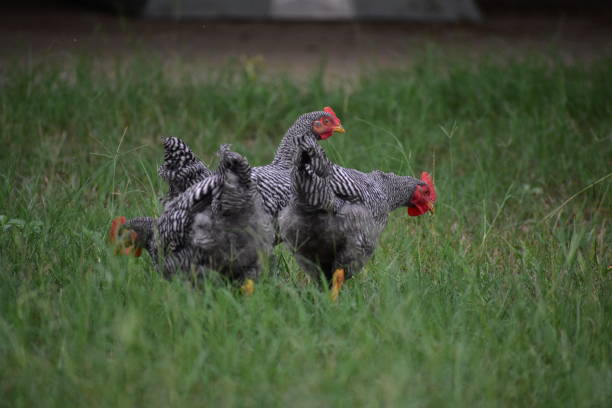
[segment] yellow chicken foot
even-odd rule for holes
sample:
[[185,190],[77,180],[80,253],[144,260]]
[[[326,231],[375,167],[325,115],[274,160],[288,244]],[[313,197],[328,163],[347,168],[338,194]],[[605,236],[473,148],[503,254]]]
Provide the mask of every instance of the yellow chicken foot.
[[240,289],[242,293],[246,296],[251,296],[254,292],[255,288],[255,284],[253,280],[251,279],[246,279],[244,284],[242,285]]
[[344,282],[345,277],[345,273],[344,269],[336,269],[332,277],[332,286],[330,296],[332,300],[333,301],[337,301],[341,288]]

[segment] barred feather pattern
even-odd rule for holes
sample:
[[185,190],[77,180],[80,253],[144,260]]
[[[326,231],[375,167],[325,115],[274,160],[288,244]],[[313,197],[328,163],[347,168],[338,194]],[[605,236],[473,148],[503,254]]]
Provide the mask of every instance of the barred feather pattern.
[[160,241],[163,245],[165,254],[175,252],[183,248],[187,245],[187,241],[188,229],[190,226],[198,207],[205,207],[211,205],[214,199],[218,196],[222,186],[222,177],[216,173],[190,187],[182,194],[168,204],[158,220],[158,228],[160,236]]
[[336,198],[330,184],[330,175],[333,165],[326,156],[321,146],[309,137],[305,135],[297,139],[298,150],[295,156],[295,162],[291,174],[293,194],[297,203],[302,206],[304,211],[338,211],[341,204]]
[[266,166],[252,168],[252,177],[256,184],[257,190],[263,201],[266,212],[275,218],[281,209],[285,207],[289,202],[291,194],[291,178],[290,174],[291,170],[287,168],[281,168],[277,166],[268,165]]
[[315,120],[325,117],[333,118],[330,114],[324,111],[315,111],[301,115],[287,131],[281,141],[271,164],[265,166],[255,167],[252,170],[252,176],[256,183],[257,189],[261,196],[267,213],[276,218],[281,210],[288,205],[292,192],[291,172],[294,166],[295,155],[298,148],[298,138],[307,137],[313,142],[320,138],[312,131],[312,124]]
[[343,201],[350,203],[363,205],[370,210],[377,222],[386,222],[385,216],[389,211],[389,207],[388,198],[384,192],[380,180],[376,177],[375,173],[364,173],[354,169],[350,169],[335,165],[332,167],[332,173],[330,181],[330,186],[336,196]]
[[162,139],[165,151],[163,164],[159,166],[158,171],[159,176],[169,184],[169,190],[167,195],[161,198],[162,203],[165,204],[171,201],[191,186],[213,174],[211,170],[201,160],[196,157],[188,146],[181,139],[174,137],[169,137]]
[[224,185],[219,200],[219,210],[225,215],[233,214],[249,206],[250,202],[253,198],[256,191],[251,180],[251,168],[247,160],[239,154],[231,151],[229,145],[222,145],[219,152],[220,161],[219,168],[219,173],[223,176]]
[[417,185],[425,185],[424,181],[408,176],[400,176],[393,173],[387,173],[377,170],[369,173],[365,173],[357,170],[343,167],[334,164],[329,182],[336,197],[346,203],[362,205],[370,211],[375,222],[385,224],[390,212],[402,206],[407,206]]

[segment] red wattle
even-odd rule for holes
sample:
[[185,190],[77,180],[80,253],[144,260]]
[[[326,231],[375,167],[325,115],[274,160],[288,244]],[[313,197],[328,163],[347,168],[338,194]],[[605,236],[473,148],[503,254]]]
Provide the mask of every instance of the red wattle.
[[407,210],[409,216],[419,216],[423,214],[423,212],[419,209],[416,207],[408,207]]

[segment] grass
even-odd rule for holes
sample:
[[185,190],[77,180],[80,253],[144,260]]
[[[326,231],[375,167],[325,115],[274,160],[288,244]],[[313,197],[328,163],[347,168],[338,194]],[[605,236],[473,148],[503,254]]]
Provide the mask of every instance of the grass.
[[[371,73],[350,86],[326,83],[321,75],[299,85],[286,78],[260,79],[252,70],[234,66],[194,82],[186,77],[169,77],[152,62],[137,62],[103,74],[85,60],[70,66],[5,66],[0,73],[0,269],[0,406],[535,406],[608,407],[612,402],[612,294],[610,235],[612,132],[612,65],[609,60],[574,66],[528,58],[523,61],[476,62],[430,55],[406,70]],[[245,298],[231,285],[211,284],[196,290],[182,279],[166,281],[152,268],[147,255],[139,259],[116,258],[104,241],[111,217],[158,214],[163,185],[155,174],[162,157],[161,136],[174,135],[184,138],[208,163],[215,164],[214,153],[221,142],[230,142],[254,164],[268,163],[283,132],[301,112],[333,106],[349,132],[323,142],[331,158],[344,166],[417,175],[424,169],[434,173],[440,197],[435,217],[408,218],[403,210],[393,214],[375,255],[361,274],[347,284],[336,305],[303,276],[287,252],[278,248],[286,266],[263,277],[253,297]]]

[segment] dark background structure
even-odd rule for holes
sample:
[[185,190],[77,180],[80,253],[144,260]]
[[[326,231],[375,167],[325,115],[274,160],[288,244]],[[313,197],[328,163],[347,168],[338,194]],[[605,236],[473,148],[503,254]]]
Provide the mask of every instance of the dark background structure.
[[480,21],[439,22],[390,19],[361,19],[337,21],[280,21],[269,19],[205,19],[145,18],[138,15],[145,0],[24,0],[19,2],[3,2],[0,6],[0,61],[61,61],[78,56],[89,56],[102,64],[136,56],[157,57],[169,66],[178,61],[187,62],[196,72],[207,66],[218,66],[231,59],[254,60],[273,72],[287,72],[300,76],[319,68],[323,62],[330,73],[342,76],[351,76],[363,69],[402,65],[411,61],[414,56],[432,47],[446,53],[472,56],[543,55],[555,54],[569,61],[584,61],[612,54],[612,13],[606,1],[586,0],[477,0]]
[[[476,5],[485,13],[518,12],[560,13],[603,12],[610,13],[611,6],[609,2],[602,0],[475,0]],[[40,10],[60,7],[65,8],[99,10],[103,10],[115,13],[123,13],[137,15],[143,8],[148,0],[25,0],[17,2],[4,2],[0,7],[4,9],[36,9]]]

